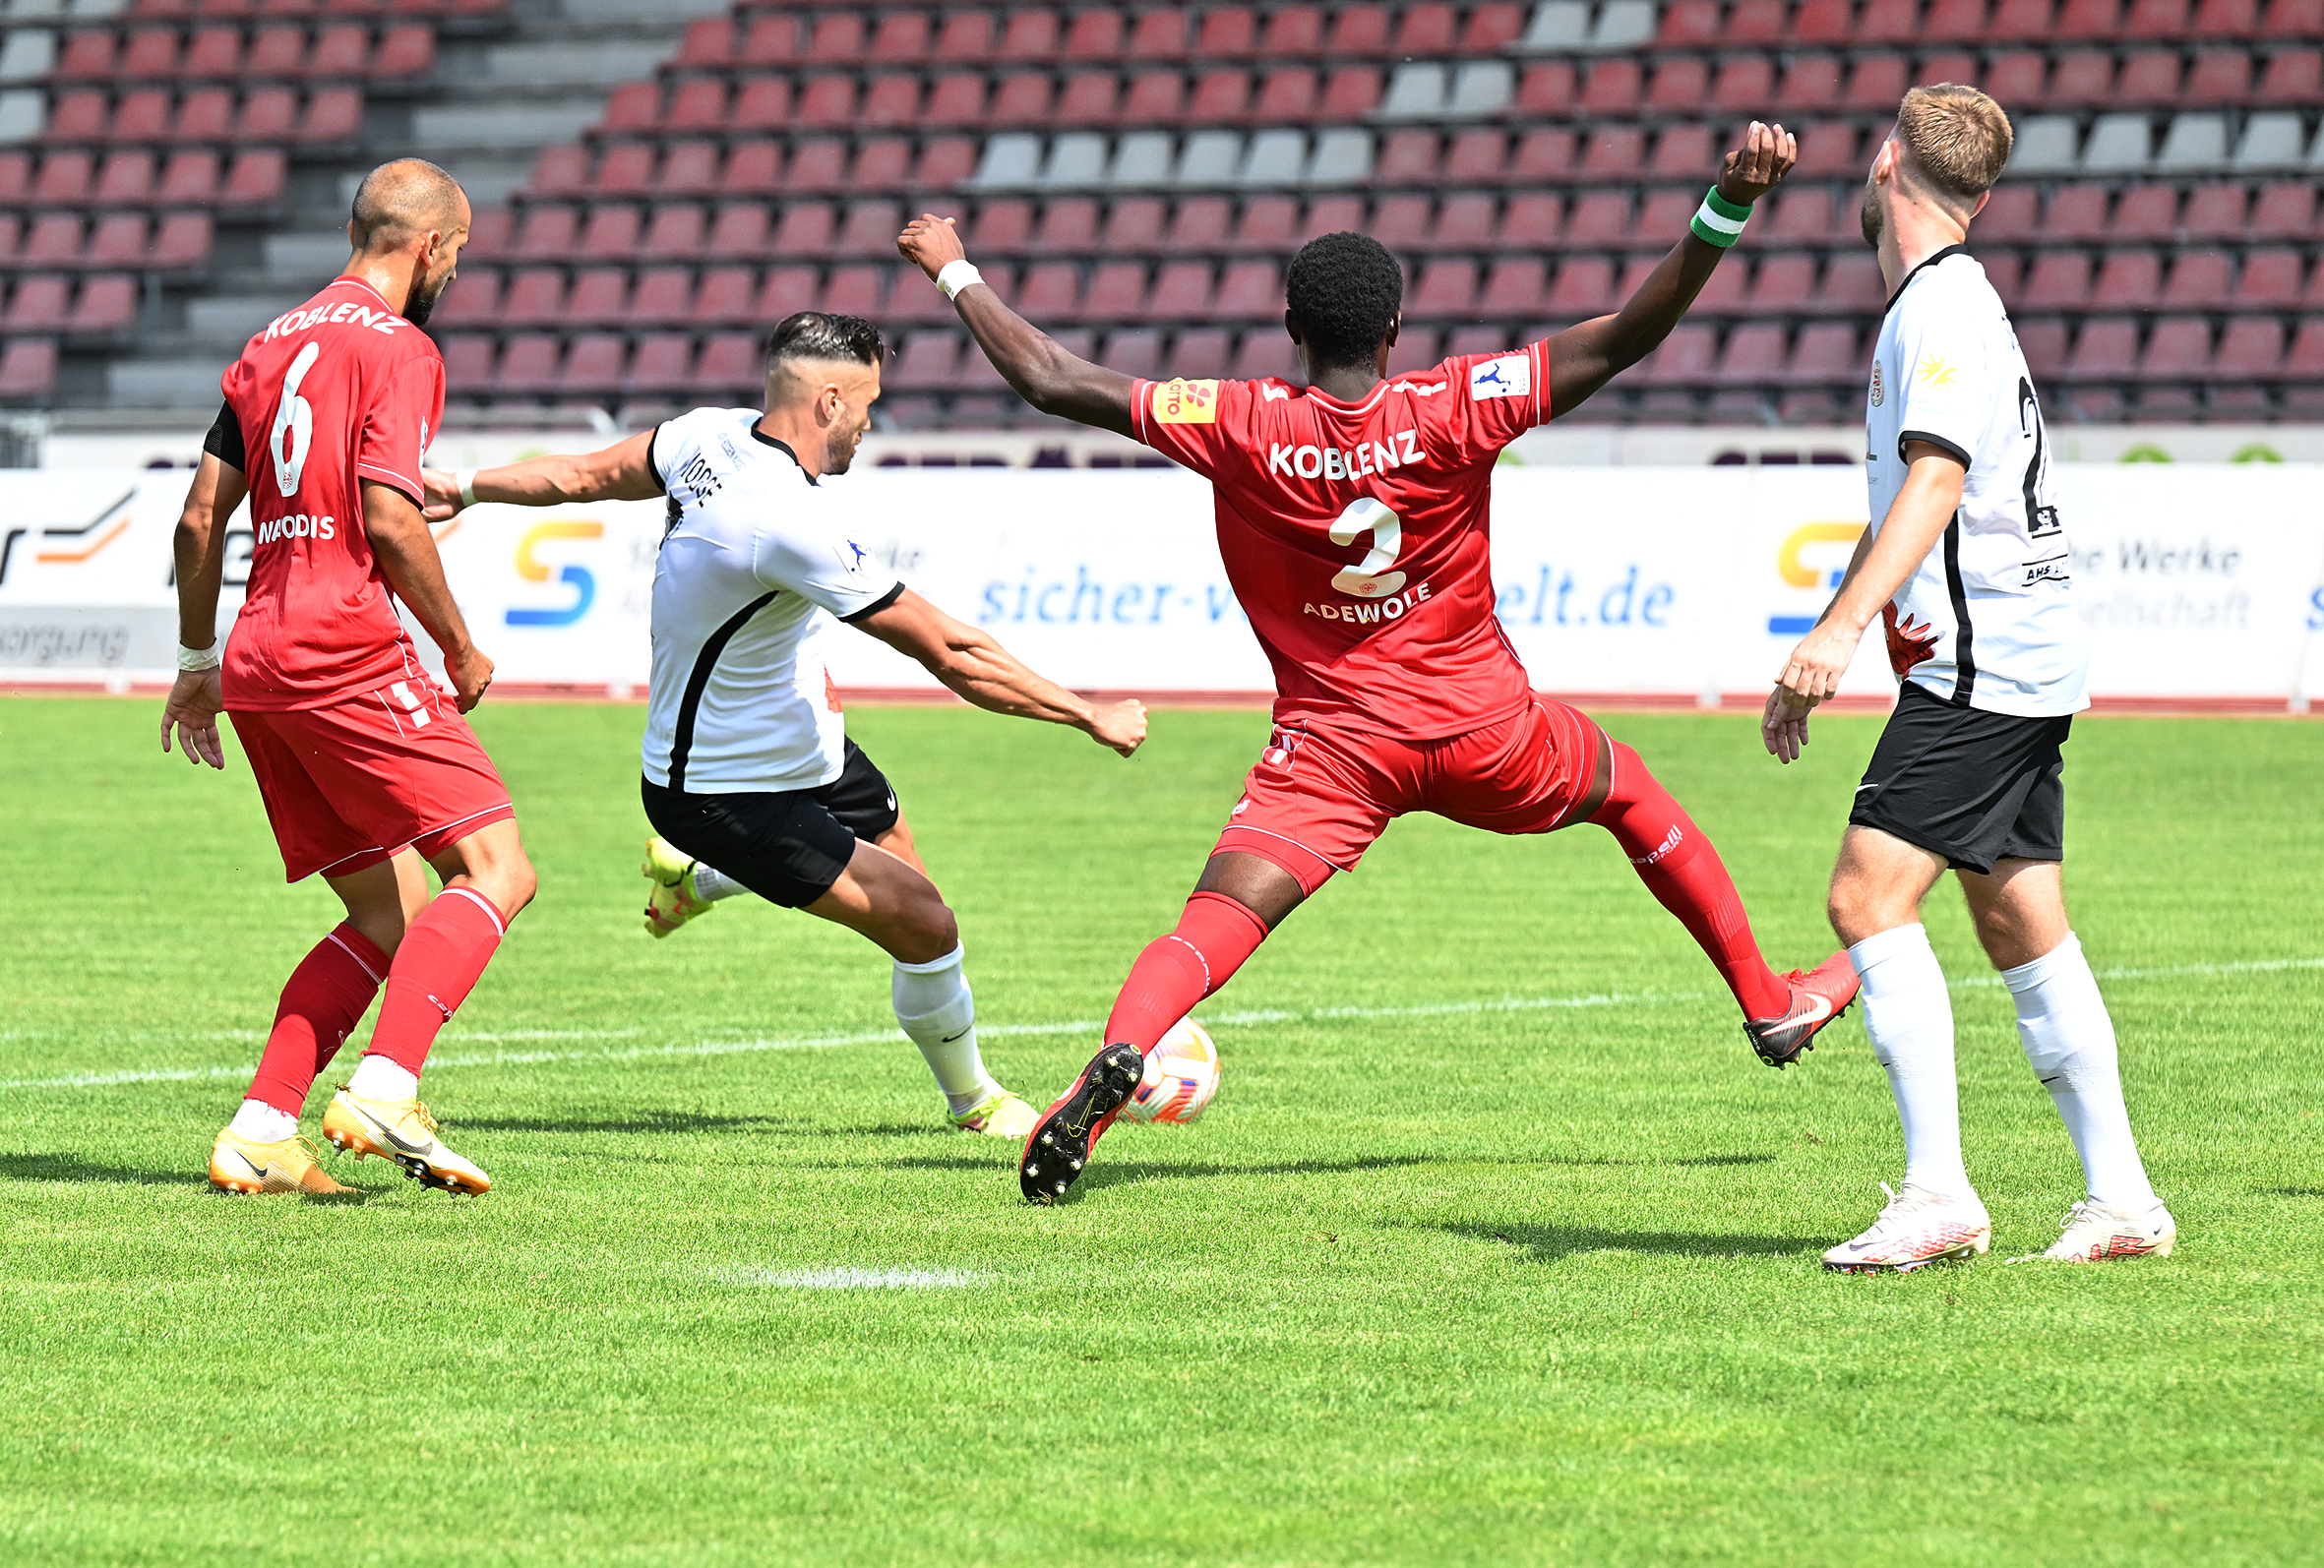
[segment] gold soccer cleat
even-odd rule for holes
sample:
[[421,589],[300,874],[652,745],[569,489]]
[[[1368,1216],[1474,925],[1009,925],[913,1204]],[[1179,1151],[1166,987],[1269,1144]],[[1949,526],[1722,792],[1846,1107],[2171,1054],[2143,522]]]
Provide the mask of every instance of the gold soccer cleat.
[[324,1195],[344,1193],[352,1190],[335,1181],[319,1167],[317,1146],[300,1136],[274,1142],[259,1142],[239,1136],[229,1128],[219,1131],[209,1164],[209,1180],[222,1191],[250,1194],[301,1192]]
[[698,862],[656,835],[646,840],[646,858],[640,871],[649,881],[649,896],[644,911],[646,932],[656,939],[667,936],[688,921],[712,910],[713,904],[696,896],[694,874]]
[[448,1148],[437,1135],[437,1123],[419,1100],[386,1101],[355,1096],[342,1085],[328,1106],[323,1124],[325,1137],[341,1151],[381,1157],[402,1168],[405,1175],[433,1187],[478,1195],[490,1189],[490,1178],[479,1167]]

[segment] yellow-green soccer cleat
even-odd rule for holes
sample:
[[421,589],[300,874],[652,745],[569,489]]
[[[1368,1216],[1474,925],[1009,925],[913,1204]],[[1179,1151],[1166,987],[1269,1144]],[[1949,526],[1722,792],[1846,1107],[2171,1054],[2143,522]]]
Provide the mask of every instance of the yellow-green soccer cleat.
[[696,896],[694,874],[698,862],[656,835],[646,840],[646,858],[640,871],[650,881],[649,896],[644,911],[646,932],[657,940],[673,933],[688,921],[710,911],[715,906]]
[[1022,1139],[1028,1134],[1039,1116],[1029,1104],[1006,1090],[997,1090],[993,1095],[962,1112],[951,1114],[950,1120],[960,1130],[1006,1139]]
[[242,1137],[228,1128],[219,1132],[210,1160],[209,1176],[214,1185],[223,1191],[250,1194],[302,1192],[321,1195],[340,1194],[350,1191],[321,1170],[316,1146],[304,1138],[295,1136],[275,1142],[262,1142]]
[[437,1135],[437,1124],[425,1105],[416,1100],[388,1101],[359,1097],[342,1085],[327,1107],[323,1127],[326,1138],[343,1152],[377,1156],[390,1161],[426,1185],[460,1193],[480,1194],[490,1189],[490,1179],[479,1167],[447,1147]]

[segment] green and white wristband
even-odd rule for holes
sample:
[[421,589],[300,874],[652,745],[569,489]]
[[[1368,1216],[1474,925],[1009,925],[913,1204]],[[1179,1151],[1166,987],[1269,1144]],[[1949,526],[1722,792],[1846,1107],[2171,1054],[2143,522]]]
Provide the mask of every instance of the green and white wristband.
[[1690,223],[1691,231],[1707,244],[1723,249],[1732,247],[1740,238],[1752,210],[1750,204],[1738,204],[1725,199],[1714,186],[1708,193]]

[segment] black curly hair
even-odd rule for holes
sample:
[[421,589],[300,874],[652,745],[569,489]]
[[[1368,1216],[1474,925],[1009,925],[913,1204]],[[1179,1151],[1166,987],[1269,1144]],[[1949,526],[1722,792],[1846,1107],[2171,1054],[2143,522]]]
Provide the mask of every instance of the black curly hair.
[[1287,276],[1286,305],[1298,323],[1311,376],[1327,369],[1370,366],[1400,310],[1403,281],[1400,266],[1384,246],[1368,235],[1345,231],[1323,234],[1308,242],[1293,259]]

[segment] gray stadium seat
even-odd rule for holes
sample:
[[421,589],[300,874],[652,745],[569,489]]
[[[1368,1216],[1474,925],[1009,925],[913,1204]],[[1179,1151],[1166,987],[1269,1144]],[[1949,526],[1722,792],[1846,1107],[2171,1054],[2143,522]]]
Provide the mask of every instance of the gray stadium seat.
[[1041,137],[1028,133],[1011,133],[993,136],[987,140],[972,184],[989,187],[1015,187],[1034,183],[1039,168],[1042,151]]
[[1307,173],[1308,180],[1315,184],[1346,184],[1361,181],[1369,176],[1373,168],[1374,145],[1372,137],[1363,131],[1344,128],[1324,131],[1318,138]]
[[[1105,137],[1092,133],[1070,133],[1054,138],[1042,167],[1041,182],[1047,186],[1085,188],[1099,184],[1106,171],[1107,150]],[[1161,176],[1159,170],[1145,175],[1143,183],[1148,183]],[[1126,146],[1138,140],[1135,136],[1123,138]]]
[[[1177,151],[1172,137],[1161,131],[1131,132],[1121,137],[1115,149],[1110,168],[1110,180],[1114,185],[1129,187],[1160,185],[1169,181]],[[1062,144],[1072,138],[1060,138],[1060,147],[1053,150],[1046,179],[1053,184],[1096,185],[1095,169],[1085,176],[1074,178],[1064,171],[1080,164],[1061,164]],[[1102,146],[1102,139],[1093,137],[1085,140]]]
[[2228,162],[2228,125],[2225,115],[2209,113],[2180,113],[2173,118],[2156,159],[2157,168],[2166,172],[2208,170]]
[[1379,118],[1435,118],[1443,111],[1447,89],[1447,70],[1441,63],[1409,63],[1397,66],[1390,78],[1385,94],[1376,112]]
[[1243,161],[1245,140],[1239,132],[1220,130],[1198,130],[1189,135],[1179,152],[1176,173],[1178,183],[1187,185],[1215,186],[1232,183]]
[[2246,121],[2243,135],[2235,150],[2233,164],[2239,170],[2296,166],[2301,158],[2305,138],[2300,116],[2293,112],[2267,112],[2250,115]]
[[1557,53],[1575,51],[1587,46],[1591,7],[1583,0],[1545,0],[1535,10],[1525,33],[1517,46],[1518,51]]
[[2083,152],[2082,166],[2090,172],[2134,172],[2144,169],[2152,152],[2152,134],[2148,116],[2142,112],[2118,112],[2101,115],[2093,127]]
[[1456,118],[1481,117],[1498,113],[1510,103],[1514,95],[1515,78],[1513,68],[1503,61],[1472,61],[1459,67],[1454,76],[1446,112]]
[[2021,173],[2062,173],[2075,167],[2078,137],[2075,121],[2067,115],[2036,115],[2028,117],[2017,125],[2011,159],[2012,168]]
[[1590,40],[1591,47],[1601,50],[1619,50],[1635,48],[1651,43],[1657,30],[1658,8],[1653,0],[1608,0],[1601,11]]

